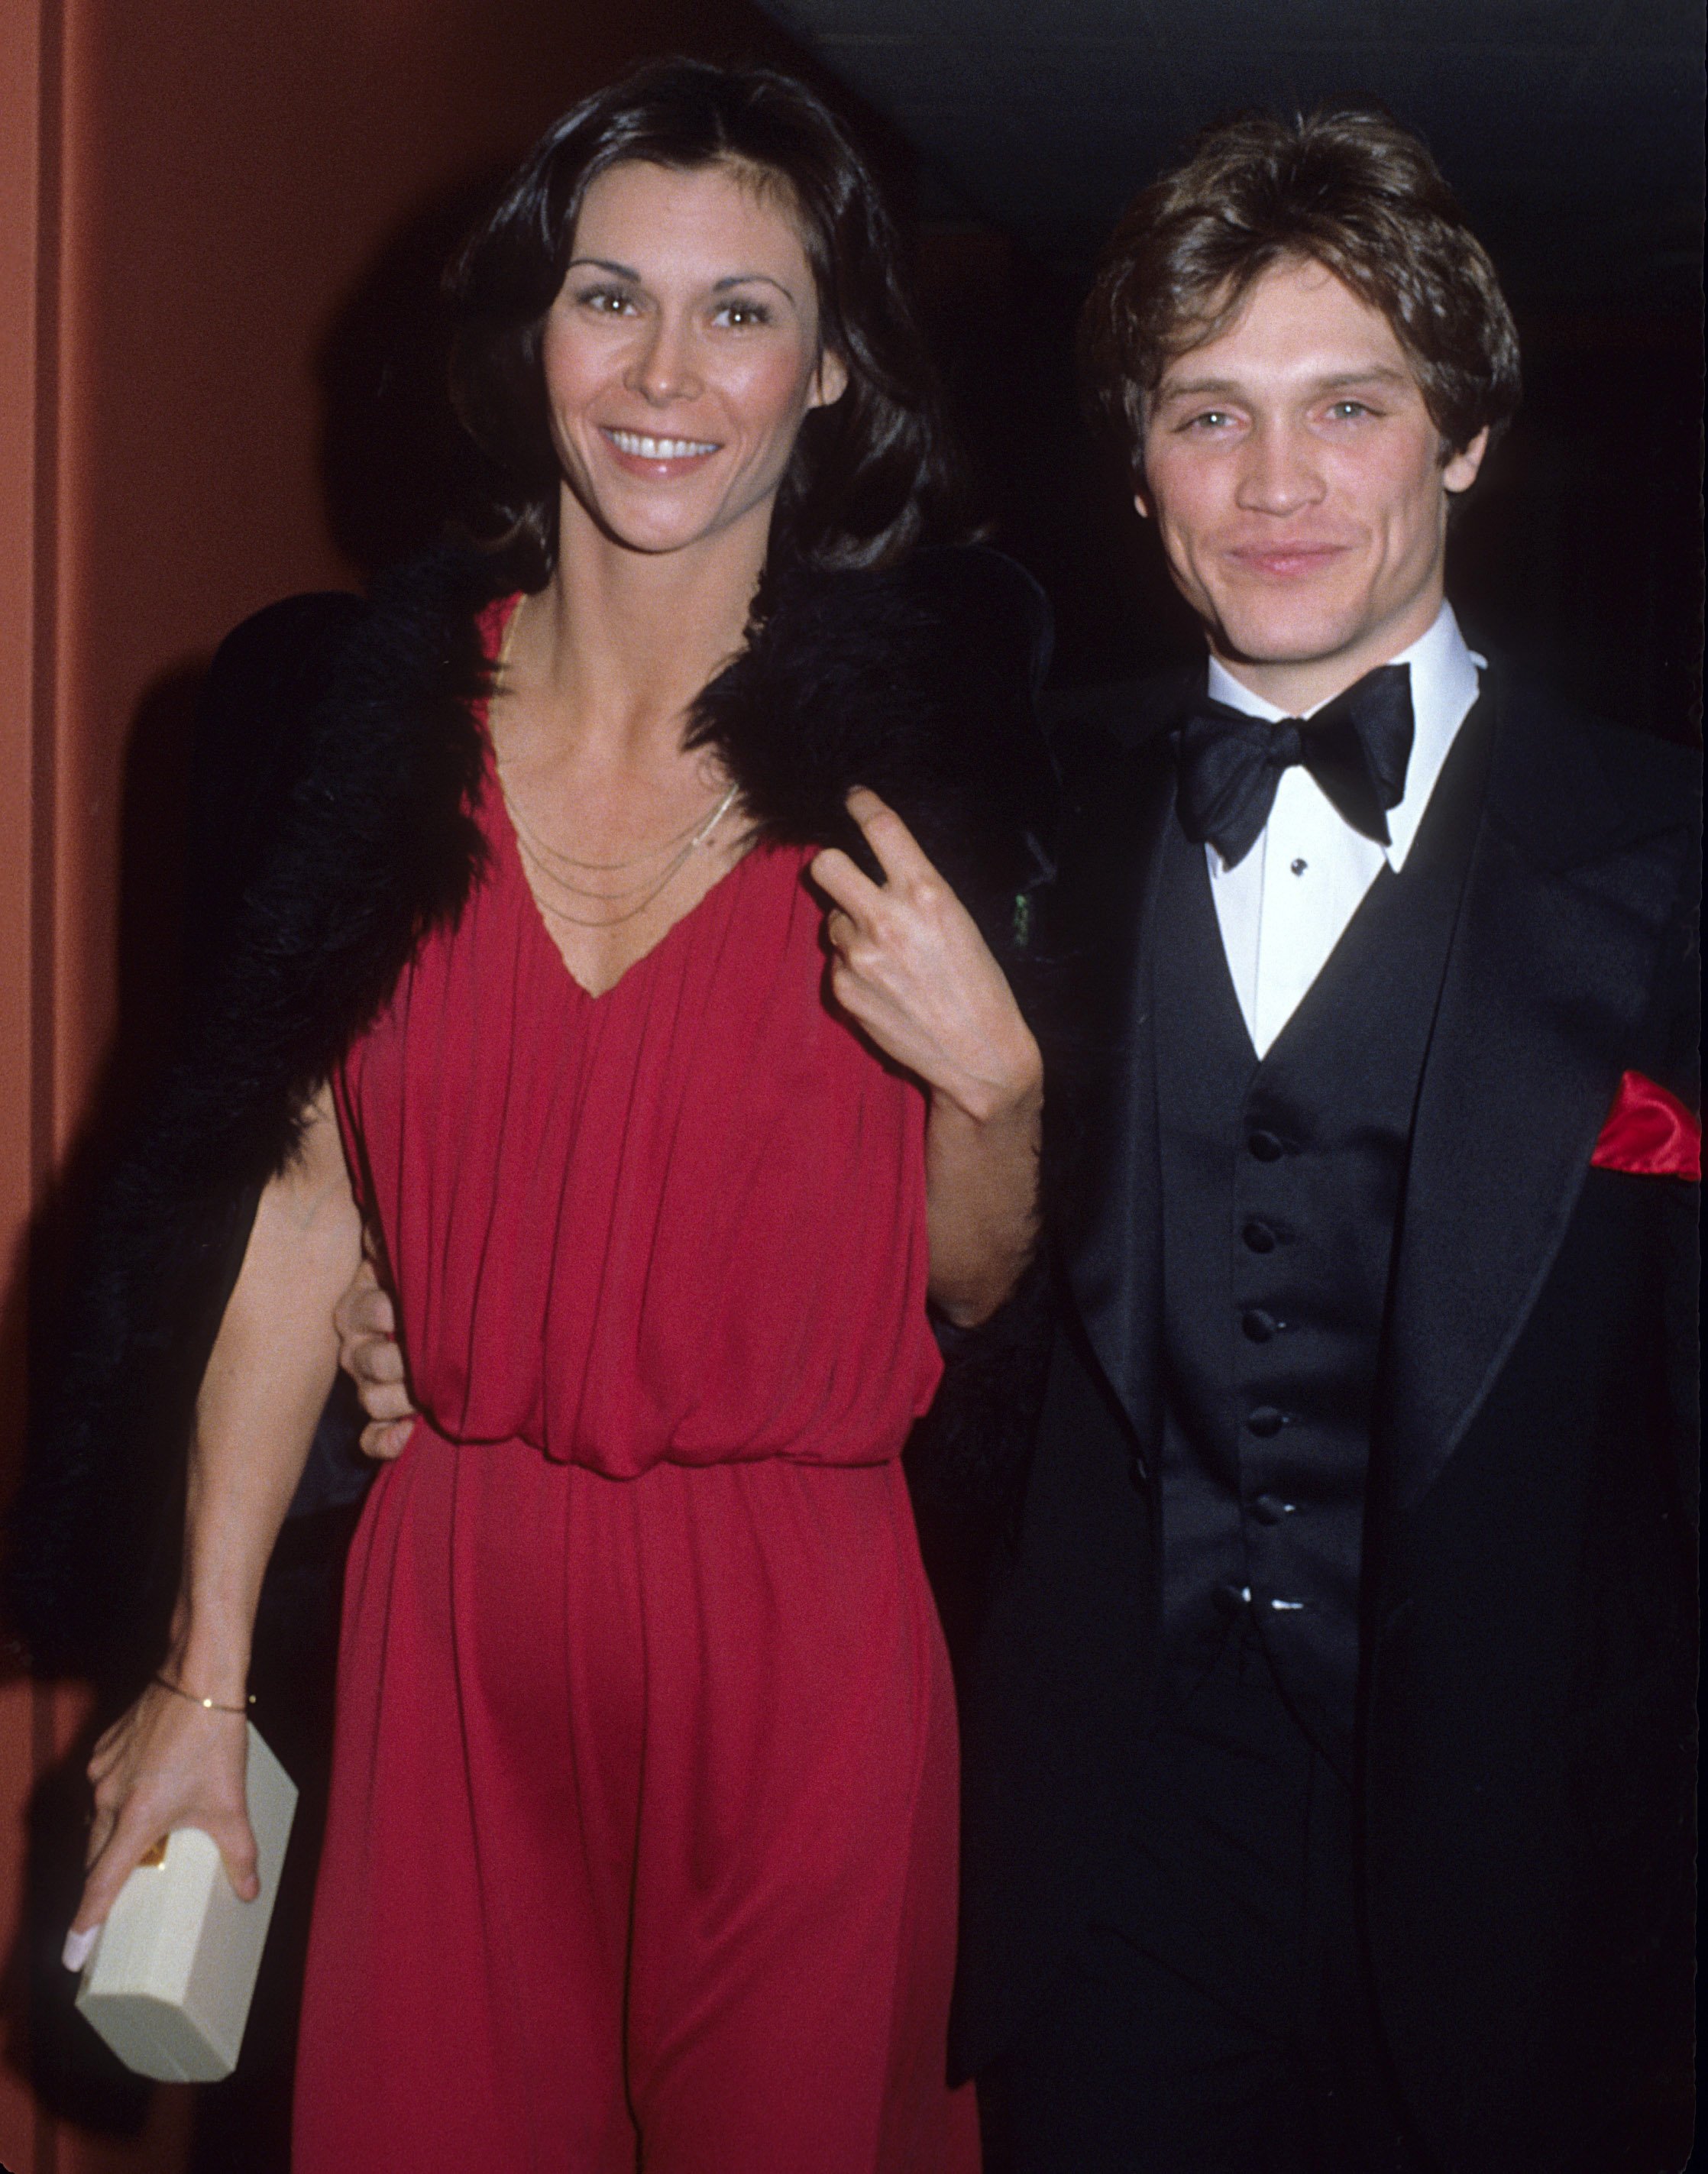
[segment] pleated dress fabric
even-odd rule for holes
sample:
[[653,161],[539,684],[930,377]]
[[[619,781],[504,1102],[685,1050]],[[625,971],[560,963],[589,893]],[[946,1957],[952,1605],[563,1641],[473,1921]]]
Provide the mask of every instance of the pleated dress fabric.
[[480,808],[490,865],[456,928],[430,938],[334,1084],[358,1196],[385,1241],[420,1421],[366,1501],[347,1572],[332,1787],[303,2009],[293,2144],[297,2174],[500,2169],[516,2174],[976,2174],[971,2097],[943,2081],[954,1925],[957,1756],[952,1686],[897,1457],[940,1370],[927,1324],[922,1099],[825,1008],[819,911],[797,851],[751,851],[610,990],[593,998],[570,977],[530,892],[502,798],[489,774]]

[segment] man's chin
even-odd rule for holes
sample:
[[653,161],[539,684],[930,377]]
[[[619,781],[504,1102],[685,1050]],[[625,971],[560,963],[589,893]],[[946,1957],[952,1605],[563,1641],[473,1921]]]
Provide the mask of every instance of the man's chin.
[[1337,620],[1290,620],[1284,624],[1242,618],[1236,621],[1220,620],[1211,639],[1216,653],[1230,664],[1255,668],[1294,668],[1330,663],[1356,647],[1364,629]]

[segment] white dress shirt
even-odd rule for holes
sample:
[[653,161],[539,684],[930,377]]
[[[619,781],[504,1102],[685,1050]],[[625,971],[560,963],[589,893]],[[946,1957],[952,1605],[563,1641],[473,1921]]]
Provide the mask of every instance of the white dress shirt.
[[[1392,842],[1386,848],[1349,825],[1303,765],[1283,771],[1266,827],[1246,856],[1230,869],[1211,845],[1204,846],[1225,956],[1241,1012],[1259,1059],[1267,1053],[1321,971],[1384,864],[1402,868],[1459,727],[1477,699],[1483,658],[1468,651],[1451,608],[1445,603],[1427,633],[1389,662],[1409,666],[1415,732],[1402,801],[1387,814]],[[1213,657],[1208,666],[1208,694],[1233,708],[1273,721],[1289,714],[1248,690]]]

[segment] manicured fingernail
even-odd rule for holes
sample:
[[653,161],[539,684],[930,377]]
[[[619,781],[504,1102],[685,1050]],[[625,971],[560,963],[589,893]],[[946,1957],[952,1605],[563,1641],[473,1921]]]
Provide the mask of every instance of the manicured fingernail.
[[68,1933],[62,1950],[62,1959],[64,1968],[74,1972],[82,1971],[98,1939],[100,1928],[97,1926],[81,1931],[72,1930]]

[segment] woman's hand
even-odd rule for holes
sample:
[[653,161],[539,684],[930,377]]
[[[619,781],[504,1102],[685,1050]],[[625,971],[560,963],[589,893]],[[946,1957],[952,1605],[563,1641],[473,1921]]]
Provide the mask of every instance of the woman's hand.
[[863,787],[850,793],[847,804],[888,879],[882,887],[872,881],[840,849],[824,849],[812,861],[810,874],[833,902],[825,928],[832,950],[831,987],[837,1001],[886,1054],[911,1071],[933,1091],[981,1126],[1041,1101],[1042,1060],[1000,968],[965,909],[895,813]]
[[66,1967],[80,1970],[125,1880],[143,1857],[170,1832],[184,1827],[200,1827],[218,1844],[233,1890],[243,1901],[253,1900],[259,1891],[257,1847],[246,1808],[246,1731],[242,1714],[208,1710],[153,1683],[130,1709],[100,1739],[86,1771],[95,1787],[95,1810],[87,1852],[85,1886],[64,1948]]
[[417,1414],[409,1395],[403,1354],[397,1339],[395,1309],[390,1295],[380,1282],[371,1259],[365,1255],[356,1276],[335,1307],[333,1317],[339,1340],[339,1364],[351,1377],[369,1422],[359,1438],[363,1452],[381,1462],[396,1458],[408,1444]]
[[1040,1055],[998,965],[965,908],[898,816],[872,792],[856,790],[847,803],[888,879],[878,886],[839,850],[821,851],[811,864],[812,875],[833,903],[825,927],[832,953],[831,987],[837,1001],[884,1052],[918,1076],[931,1093],[926,1139],[931,1298],[954,1323],[968,1328],[985,1319],[1011,1293],[1035,1245],[1043,1082]]

